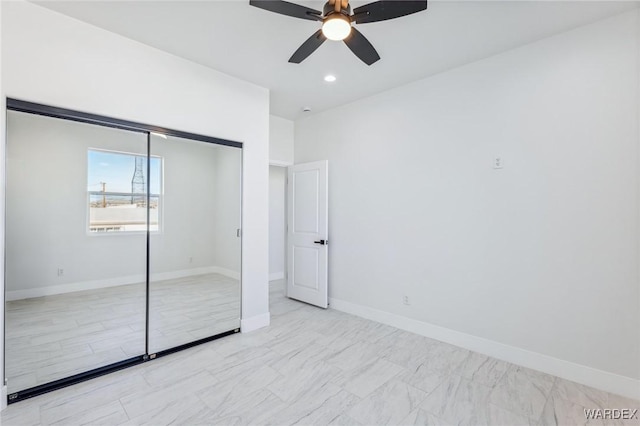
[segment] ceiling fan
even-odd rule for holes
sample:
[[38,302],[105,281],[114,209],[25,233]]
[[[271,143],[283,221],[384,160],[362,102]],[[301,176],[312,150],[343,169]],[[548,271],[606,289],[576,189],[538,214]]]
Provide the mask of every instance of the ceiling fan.
[[344,41],[348,48],[360,59],[369,66],[379,60],[380,56],[372,45],[351,23],[360,24],[383,21],[408,15],[427,9],[427,1],[399,0],[376,1],[356,8],[352,11],[348,0],[330,0],[325,4],[322,12],[300,5],[280,0],[250,0],[250,5],[269,11],[297,18],[322,22],[322,28],[317,31],[300,46],[289,59],[289,63],[300,63],[310,55],[327,40]]

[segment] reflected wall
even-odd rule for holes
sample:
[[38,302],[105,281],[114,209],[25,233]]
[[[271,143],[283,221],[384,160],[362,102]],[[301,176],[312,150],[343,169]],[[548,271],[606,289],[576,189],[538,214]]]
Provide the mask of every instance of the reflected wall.
[[162,225],[159,231],[150,233],[150,284],[149,353],[154,353],[240,327],[240,253],[241,149],[171,136],[163,137],[151,133],[151,154],[162,159],[164,166],[164,185],[161,197],[164,208]]
[[5,360],[10,398],[57,387],[90,375],[155,358],[187,346],[239,331],[241,302],[241,191],[242,157],[241,144],[207,137],[170,131],[165,135],[153,133],[148,126],[127,122],[126,129],[113,127],[108,118],[98,124],[11,110],[7,112],[6,269],[6,307]]
[[[120,180],[131,180],[134,165],[92,161],[88,154],[92,150],[126,153],[132,157],[147,158],[147,134],[12,111],[7,118],[6,235],[6,371],[9,393],[57,380],[145,353],[145,326],[146,216],[142,216],[142,229],[135,232],[101,233],[91,228],[90,213],[95,209],[90,192],[105,185],[107,190],[116,185],[117,168],[122,168]],[[101,210],[142,210],[135,204],[111,205],[114,199],[104,196],[110,207]]]

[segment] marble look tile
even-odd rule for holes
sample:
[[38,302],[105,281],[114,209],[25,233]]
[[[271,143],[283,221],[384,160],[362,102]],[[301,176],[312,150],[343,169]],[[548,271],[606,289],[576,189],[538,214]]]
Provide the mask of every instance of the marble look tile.
[[442,383],[451,376],[447,371],[429,369],[427,364],[423,363],[414,369],[404,370],[397,378],[416,388],[428,393],[432,392],[435,389]]
[[564,379],[558,378],[555,382],[552,393],[558,397],[567,400],[584,407],[591,408],[609,408],[609,394],[606,392],[573,382]]
[[[272,288],[273,301],[283,308],[273,316],[271,326],[251,333],[233,335],[105,376],[11,405],[0,416],[2,424],[16,425],[104,423],[111,424],[265,425],[305,424],[362,425],[395,424],[553,425],[585,423],[582,403],[607,401],[609,408],[638,408],[640,403],[563,381],[534,371],[514,366],[506,367],[498,361],[450,345],[378,324],[340,312],[315,308],[283,298],[281,291]],[[70,363],[78,353],[118,349],[125,352],[127,339],[123,325],[140,334],[139,324],[127,324],[135,302],[124,302],[115,309],[107,309],[103,294],[91,296],[94,318],[77,317],[78,326],[95,324],[114,334],[108,338],[78,345],[70,344],[74,337],[31,345],[31,331],[19,331],[6,351],[30,365],[54,366],[46,360],[54,352]],[[166,335],[156,328],[149,331],[154,338],[179,339],[207,328],[188,329],[188,320],[212,318],[224,321],[225,313],[209,316],[206,310],[191,309],[179,310],[171,302],[193,303],[193,297],[177,294],[175,299],[167,293],[155,301],[164,309],[162,317],[174,319],[171,325],[176,335]],[[48,317],[32,318],[32,303],[15,304],[12,319],[26,327],[53,327],[65,334],[69,318]],[[37,315],[54,313],[64,305],[62,299],[56,299]],[[75,294],[71,311],[79,313],[78,303],[82,298]],[[639,425],[635,422],[610,421],[606,424]]]
[[393,332],[382,337],[374,342],[383,347],[389,347],[391,346],[409,350],[414,349],[418,349],[423,350],[438,343],[437,341],[403,330],[397,329],[393,329]]
[[640,400],[633,399],[610,393],[608,396],[608,408],[617,409],[638,409],[638,416],[640,419]]
[[21,426],[36,426],[41,424],[40,415],[40,411],[39,407],[41,397],[34,398],[10,405],[4,410],[0,412],[0,425]]
[[387,335],[375,342],[377,346],[383,348],[381,351],[381,357],[409,369],[414,369],[423,364],[428,357],[428,354],[439,342],[411,333],[401,330],[396,330],[392,333]]
[[193,375],[184,377],[178,382],[173,382],[170,386],[157,388],[132,394],[120,399],[121,402],[129,418],[135,418],[147,413],[159,411],[168,404],[187,395],[195,393],[202,389],[209,387],[214,383],[216,383],[216,379],[207,371],[202,371]]
[[509,411],[491,404],[489,404],[486,410],[479,413],[487,415],[483,420],[479,421],[478,424],[483,424],[488,426],[495,425],[522,426],[539,426],[539,424],[535,421],[519,414]]
[[63,426],[74,425],[101,425],[108,426],[120,424],[127,422],[128,418],[122,406],[119,401],[113,401],[111,403],[94,408],[96,409],[87,410],[77,413],[70,411],[68,412],[69,416],[50,424]]
[[206,368],[217,380],[221,382],[230,380],[234,380],[238,381],[243,379],[259,370],[276,378],[280,375],[277,371],[268,366],[278,355],[268,351],[261,356],[238,362],[233,362],[233,359],[225,358],[222,363],[212,365]]
[[588,420],[585,415],[585,409],[586,408],[560,397],[558,393],[552,393],[547,400],[542,413],[539,423],[540,426],[553,426],[576,425],[605,425],[603,421],[598,419]]
[[[6,307],[7,351],[6,361],[10,392],[14,392],[135,356],[144,354],[144,318],[145,292],[143,284],[132,284],[7,302]],[[239,282],[215,273],[172,280],[153,281],[150,297],[153,308],[150,332],[152,348],[165,348],[216,334],[239,326]],[[35,374],[35,379],[24,380],[26,374]]]
[[266,389],[261,389],[250,393],[242,394],[239,398],[227,400],[223,404],[219,405],[215,411],[216,415],[213,419],[215,424],[237,424],[241,425],[256,424],[265,424],[269,418],[279,411],[285,408],[286,404]]
[[285,374],[271,383],[267,388],[282,400],[286,402],[297,400],[306,393],[309,389],[314,387],[323,386],[342,373],[337,367],[319,361],[314,364],[295,370],[290,370]]
[[609,397],[608,403],[611,404],[612,408],[638,408],[640,412],[640,400],[633,399],[625,397],[620,395],[608,393]]
[[200,347],[190,348],[191,352],[186,363],[185,359],[177,354],[172,354],[158,359],[154,362],[145,363],[142,376],[150,385],[156,387],[169,385],[173,382],[179,381],[184,377],[196,373],[220,362],[223,357],[209,347]]
[[271,366],[282,374],[291,374],[295,373],[301,369],[313,369],[320,364],[324,364],[324,360],[335,352],[328,350],[326,346],[322,346],[316,343],[313,343],[296,351],[293,351],[283,356],[278,357],[269,365]]
[[415,426],[445,426],[454,425],[455,423],[446,421],[437,417],[434,415],[422,409],[418,408],[419,409],[414,410],[404,419],[399,423],[400,425]]
[[270,342],[265,345],[273,351],[281,355],[286,355],[292,352],[297,352],[322,338],[323,336],[312,331],[308,332],[293,333],[282,336]]
[[374,343],[397,330],[396,328],[372,321],[364,320],[357,321],[353,320],[351,322],[343,332],[338,334],[341,337],[345,339],[360,341],[364,341],[370,343]]
[[405,369],[397,365],[381,359],[378,359],[365,364],[358,368],[343,373],[332,379],[332,383],[340,386],[344,389],[361,398],[365,397],[373,391],[396,376]]
[[265,388],[280,377],[279,373],[266,365],[256,365],[256,368],[248,368],[241,371],[239,370],[228,376],[217,376],[221,381],[212,386],[208,386],[197,392],[197,396],[211,408],[218,411],[224,405],[229,404],[233,404],[245,395]]
[[350,408],[359,401],[358,397],[335,386],[330,384],[311,388],[304,394],[286,405],[284,409],[277,412],[265,423],[269,425],[295,424],[306,425],[326,425],[335,419],[346,410]]
[[10,373],[7,370],[7,376],[12,378],[10,380],[10,386],[8,382],[9,393],[12,393],[17,390],[27,389],[38,385],[39,384],[36,373],[18,374],[14,372]]
[[127,357],[120,347],[93,354],[85,357],[75,357],[71,359],[66,359],[49,365],[45,365],[36,369],[36,373],[39,383],[46,383],[63,378],[99,367],[104,366],[126,359]]
[[363,342],[357,342],[328,357],[325,361],[345,371],[353,370],[366,363],[376,359],[379,352],[378,348],[371,344]]
[[328,424],[328,425],[333,426],[362,426],[362,424],[345,414],[340,414],[331,420]]
[[519,366],[512,365],[496,385],[491,394],[491,402],[497,406],[534,420],[539,419],[554,383],[555,377]]
[[[269,365],[282,356],[265,347],[250,347],[240,350],[239,350],[231,355],[223,357],[221,361],[206,368],[210,371],[215,374],[219,373],[224,374],[232,374],[232,372],[252,365],[261,364]],[[219,353],[217,347],[213,349]],[[242,367],[243,363],[247,366]],[[230,372],[227,370],[233,370]]]
[[[109,380],[89,381],[67,388],[62,389],[48,394],[41,400],[40,411],[43,423],[52,423],[59,422],[73,414],[83,416],[87,411],[91,411],[98,407],[104,406],[123,397],[139,392],[148,392],[150,388],[141,376],[136,372],[120,371],[110,376]],[[86,416],[92,416],[88,412]]]
[[441,342],[434,345],[430,345],[426,353],[426,357],[423,363],[424,367],[428,370],[445,372],[450,374],[460,367],[460,366],[469,355],[470,351]]
[[153,426],[174,424],[181,425],[200,425],[209,424],[211,419],[215,417],[216,413],[212,410],[197,397],[194,395],[187,395],[187,396],[173,400],[162,406],[157,410],[149,411],[123,423],[128,426],[137,425],[146,425]]
[[638,409],[637,418],[626,420],[615,420],[611,423],[616,426],[640,426],[640,400],[631,399],[618,395],[612,394],[608,394],[608,408],[617,409],[632,409],[630,410]]
[[399,380],[392,380],[376,390],[357,404],[350,410],[345,413],[360,423],[369,425],[374,424],[378,425],[397,424],[406,417],[419,406],[426,397],[425,393]]
[[503,377],[510,365],[509,363],[484,355],[474,352],[469,352],[467,356],[454,372],[464,378],[469,379],[481,384],[491,387],[495,386],[498,381]]
[[422,404],[421,408],[447,421],[462,425],[483,424],[487,422],[489,406],[489,397],[491,392],[491,388],[474,382],[453,374],[428,395]]

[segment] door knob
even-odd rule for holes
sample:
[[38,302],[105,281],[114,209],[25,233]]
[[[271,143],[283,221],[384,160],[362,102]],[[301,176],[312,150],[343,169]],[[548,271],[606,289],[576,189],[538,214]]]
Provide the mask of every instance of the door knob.
[[327,240],[322,240],[324,239],[318,241],[314,241],[315,244],[325,245],[327,244]]

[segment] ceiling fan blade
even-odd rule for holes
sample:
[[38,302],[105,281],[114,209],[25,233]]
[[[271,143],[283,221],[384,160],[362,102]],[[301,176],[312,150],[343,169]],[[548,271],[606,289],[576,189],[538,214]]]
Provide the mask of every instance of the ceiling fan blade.
[[290,63],[294,63],[299,64],[316,50],[321,45],[327,40],[321,29],[316,32],[301,45],[291,57],[289,60]]
[[371,65],[380,59],[380,57],[373,46],[357,29],[352,27],[350,35],[343,41],[356,56],[368,65]]
[[408,0],[387,0],[385,1],[378,1],[364,5],[353,10],[353,15],[352,20],[359,24],[383,21],[400,17],[415,13],[427,9],[427,0],[420,1]]
[[269,11],[280,14],[293,17],[298,18],[316,21],[322,19],[322,12],[296,4],[285,1],[277,0],[250,0],[249,5],[257,7]]

